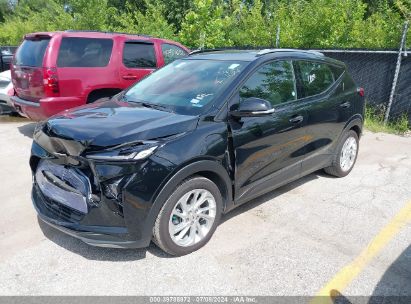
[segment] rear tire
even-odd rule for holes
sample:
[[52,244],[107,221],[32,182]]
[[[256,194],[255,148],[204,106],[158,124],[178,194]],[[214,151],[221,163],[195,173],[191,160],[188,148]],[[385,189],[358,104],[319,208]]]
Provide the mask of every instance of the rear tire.
[[219,188],[210,180],[201,176],[194,176],[182,182],[170,196],[158,214],[153,230],[153,241],[164,251],[171,255],[178,256],[185,255],[197,250],[205,245],[210,239],[217,227],[221,218],[222,206],[222,197]]
[[336,150],[336,155],[334,160],[332,166],[323,169],[328,174],[338,177],[342,177],[346,176],[350,173],[354,166],[358,155],[359,145],[359,139],[357,134],[354,130],[350,130],[344,134],[341,139]]

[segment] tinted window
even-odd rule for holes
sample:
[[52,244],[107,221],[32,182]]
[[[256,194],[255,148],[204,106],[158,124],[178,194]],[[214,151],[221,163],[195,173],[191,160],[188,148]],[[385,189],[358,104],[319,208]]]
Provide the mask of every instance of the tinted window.
[[305,61],[296,62],[299,71],[302,84],[302,89],[301,91],[302,97],[306,97],[316,95],[321,93],[328,89],[332,84],[334,82],[333,75],[330,68],[327,64]]
[[42,39],[28,40],[24,40],[16,53],[14,63],[16,65],[23,66],[27,66],[38,67],[42,66],[45,51],[49,43],[50,38],[44,38]]
[[243,62],[211,60],[189,60],[181,59],[173,62],[153,73],[131,87],[125,95],[125,99],[130,102],[151,104],[163,107],[167,110],[186,115],[196,115],[204,111],[213,104],[214,99],[230,84],[243,69],[247,63]]
[[75,38],[63,38],[61,43],[57,63],[57,67],[102,67],[107,66],[111,56],[113,41],[109,39]]
[[167,44],[162,44],[161,46],[165,64],[171,63],[173,61],[180,58],[187,56],[187,52],[183,49],[175,45]]
[[343,73],[346,70],[342,67],[338,66],[333,66],[331,65],[329,66],[333,73],[334,77],[335,80],[339,78]]
[[156,68],[156,60],[154,48],[153,44],[134,42],[126,42],[124,47],[123,56],[123,62],[126,67],[131,68]]
[[282,103],[294,100],[297,98],[296,93],[293,68],[291,62],[287,61],[277,61],[266,64],[257,70],[246,82],[240,90],[240,95],[241,99],[252,97],[257,97],[269,101],[273,106]]

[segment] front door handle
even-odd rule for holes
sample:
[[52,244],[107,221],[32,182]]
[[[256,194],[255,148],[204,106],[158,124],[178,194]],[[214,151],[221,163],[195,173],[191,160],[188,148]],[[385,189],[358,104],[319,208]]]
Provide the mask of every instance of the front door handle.
[[299,116],[295,116],[289,119],[289,122],[294,123],[294,124],[301,123],[303,120],[304,119],[302,115],[297,115]]
[[345,108],[349,108],[350,106],[350,102],[346,101],[348,102],[341,103],[340,106],[340,107]]
[[136,80],[137,78],[137,76],[133,75],[126,75],[122,76],[123,79],[128,80]]

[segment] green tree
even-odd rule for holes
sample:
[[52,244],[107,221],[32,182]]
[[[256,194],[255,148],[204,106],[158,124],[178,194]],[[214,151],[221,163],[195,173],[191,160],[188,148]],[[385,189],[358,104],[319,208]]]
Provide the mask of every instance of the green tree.
[[[411,19],[411,0],[193,0],[26,0],[0,0],[0,44],[17,44],[25,33],[40,31],[49,31],[70,29],[87,30],[113,30],[147,34],[165,38],[178,39],[187,46],[195,48],[202,46],[209,48],[225,46],[265,46],[274,45],[277,25],[281,25],[280,43],[281,47],[311,48],[397,48],[399,43],[404,20]],[[411,43],[411,29],[408,35],[408,43]]]
[[108,0],[69,0],[65,2],[65,8],[70,14],[72,18],[72,29],[83,30],[108,30],[111,18],[117,14],[116,8],[109,5]]
[[[5,21],[1,26],[0,31],[0,44],[5,45],[14,45],[19,43],[24,35],[31,32],[40,31],[47,31],[70,28],[72,24],[72,21],[70,15],[66,13],[63,7],[54,1],[36,0],[35,1],[28,3],[30,1],[23,1],[16,6],[12,15],[6,16]],[[37,3],[35,10],[31,6],[35,2]]]
[[260,0],[255,0],[252,6],[245,5],[244,2],[238,0],[234,0],[231,5],[232,13],[232,19],[230,33],[230,37],[234,45],[239,46],[267,46],[274,45],[275,39],[275,30],[276,26],[274,23],[271,12],[263,13],[263,2]]
[[0,0],[0,22],[4,22],[6,16],[12,13],[12,5],[9,0]]
[[280,3],[275,11],[275,18],[281,23],[281,46],[291,47],[316,48],[385,48],[397,47],[399,42],[401,18],[387,3],[381,2],[381,7],[367,18],[367,6],[363,1],[351,0],[340,1],[334,0],[320,0],[302,1],[292,0],[287,3]]
[[213,48],[219,46],[231,46],[232,42],[227,33],[227,29],[231,26],[232,19],[227,16],[223,16],[223,9],[222,5],[214,5],[212,0],[194,0],[193,5],[193,9],[187,13],[182,23],[179,37],[182,43],[190,47],[196,48],[200,47]]
[[122,13],[114,17],[113,23],[116,23],[110,28],[114,30],[131,33],[153,35],[153,36],[171,39],[175,38],[175,29],[172,25],[168,23],[164,15],[165,11],[164,5],[160,3],[146,0],[145,3],[146,8],[144,12],[131,3],[129,1],[126,5],[126,10]]
[[181,23],[188,11],[190,11],[193,7],[193,1],[191,0],[160,0],[159,3],[163,4],[164,10],[164,14],[168,22],[173,25],[174,29],[175,27],[178,32],[181,28]]

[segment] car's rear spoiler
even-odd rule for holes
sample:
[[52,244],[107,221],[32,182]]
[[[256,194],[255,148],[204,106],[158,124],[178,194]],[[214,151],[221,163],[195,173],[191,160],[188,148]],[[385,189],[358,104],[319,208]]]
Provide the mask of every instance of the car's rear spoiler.
[[29,40],[35,40],[48,39],[52,37],[53,36],[49,33],[32,33],[24,35],[24,39]]

